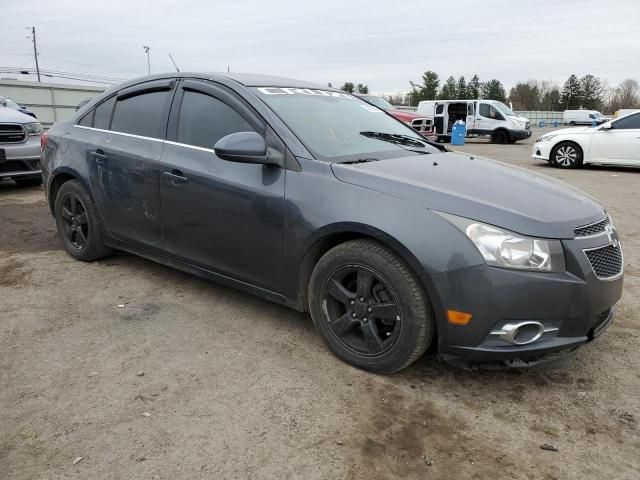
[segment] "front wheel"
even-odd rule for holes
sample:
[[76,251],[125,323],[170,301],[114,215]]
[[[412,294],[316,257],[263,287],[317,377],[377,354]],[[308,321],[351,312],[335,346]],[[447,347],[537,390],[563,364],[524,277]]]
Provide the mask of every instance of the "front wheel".
[[379,373],[393,373],[411,364],[423,354],[430,344],[434,334],[434,322],[429,301],[417,277],[398,256],[377,242],[362,239],[350,241],[334,247],[321,258],[313,271],[309,287],[310,311],[315,327],[333,352],[341,359],[359,368]]
[[491,138],[492,143],[499,144],[503,144],[509,141],[509,137],[506,132],[505,132],[501,130],[497,130],[492,133]]
[[563,168],[577,168],[581,166],[583,162],[583,154],[581,149],[574,142],[562,142],[552,149],[551,160],[556,167]]

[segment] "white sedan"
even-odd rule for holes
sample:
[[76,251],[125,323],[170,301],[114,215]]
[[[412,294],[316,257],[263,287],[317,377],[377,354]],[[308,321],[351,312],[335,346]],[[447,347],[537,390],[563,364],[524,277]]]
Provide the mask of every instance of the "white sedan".
[[597,127],[579,127],[556,130],[545,134],[538,138],[533,147],[533,158],[547,161],[560,168],[578,168],[584,164],[591,163],[618,165],[631,165],[640,166],[640,112],[636,112],[605,123]]

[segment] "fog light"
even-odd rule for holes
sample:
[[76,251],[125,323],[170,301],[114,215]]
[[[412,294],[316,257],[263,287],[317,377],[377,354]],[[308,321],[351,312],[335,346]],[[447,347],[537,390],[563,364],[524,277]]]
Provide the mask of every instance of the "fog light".
[[493,335],[498,335],[503,340],[514,345],[526,345],[534,342],[540,339],[544,333],[556,331],[559,329],[557,328],[545,328],[542,323],[535,321],[525,321],[521,322],[504,324],[501,329],[490,333]]

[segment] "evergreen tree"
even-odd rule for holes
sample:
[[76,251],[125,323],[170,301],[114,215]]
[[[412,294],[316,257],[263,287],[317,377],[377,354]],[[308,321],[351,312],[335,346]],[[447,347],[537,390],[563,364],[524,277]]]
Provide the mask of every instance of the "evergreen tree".
[[369,92],[368,85],[364,84],[358,83],[356,89],[357,93],[362,94],[368,94]]
[[353,83],[351,82],[346,82],[339,88],[342,90],[348,93],[353,93],[355,89],[355,87]]
[[458,80],[457,86],[456,89],[456,98],[459,99],[466,99],[468,95],[467,92],[467,87],[466,83],[465,78],[464,76],[460,76]]
[[413,88],[411,94],[412,103],[416,105],[419,101],[426,100],[433,100],[437,98],[438,91],[440,80],[438,74],[432,71],[425,71],[422,76],[422,84],[417,84],[410,82]]
[[590,74],[587,74],[580,79],[580,87],[582,96],[581,105],[584,108],[594,110],[600,110],[603,104],[605,88],[600,78],[594,76]]
[[467,85],[467,96],[471,99],[479,99],[481,91],[481,86],[480,81],[478,75],[474,75]]
[[440,92],[439,97],[441,99],[455,99],[457,95],[457,84],[455,78],[451,76],[447,78],[447,79]]
[[561,97],[561,104],[563,109],[576,109],[580,108],[582,99],[582,92],[580,82],[578,78],[574,73],[567,80],[562,88]]
[[496,79],[492,79],[482,85],[482,98],[487,99],[495,100],[503,102],[507,101],[506,100],[506,95],[505,90],[501,82]]

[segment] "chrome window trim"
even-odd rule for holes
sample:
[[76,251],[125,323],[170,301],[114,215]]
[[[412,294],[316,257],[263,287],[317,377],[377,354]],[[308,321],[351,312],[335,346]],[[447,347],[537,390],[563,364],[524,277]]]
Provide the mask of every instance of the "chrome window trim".
[[215,153],[216,152],[212,149],[207,148],[183,143],[166,140],[163,142],[166,144],[188,148],[192,149],[211,153]]
[[165,140],[157,138],[137,135],[124,132],[120,132],[112,130],[99,129],[97,128],[79,125],[73,125],[73,127],[95,131],[107,133],[135,138],[145,140],[147,140],[164,143]]

